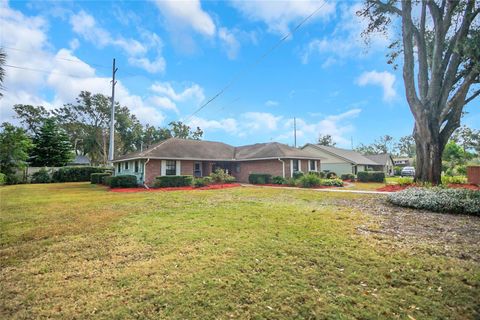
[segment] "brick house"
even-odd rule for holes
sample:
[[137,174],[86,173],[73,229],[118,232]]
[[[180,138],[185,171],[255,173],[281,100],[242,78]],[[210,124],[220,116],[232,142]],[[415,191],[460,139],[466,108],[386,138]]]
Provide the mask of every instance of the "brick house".
[[321,157],[314,155],[307,151],[295,148],[275,142],[249,145],[236,147],[219,142],[171,138],[154,145],[144,151],[136,152],[117,157],[114,161],[115,175],[122,175],[131,174],[136,176],[140,184],[152,186],[156,176],[177,175],[192,175],[196,177],[208,176],[212,172],[218,168],[224,169],[240,182],[248,182],[248,176],[252,173],[264,173],[287,178],[292,176],[295,171],[320,171],[320,163]]

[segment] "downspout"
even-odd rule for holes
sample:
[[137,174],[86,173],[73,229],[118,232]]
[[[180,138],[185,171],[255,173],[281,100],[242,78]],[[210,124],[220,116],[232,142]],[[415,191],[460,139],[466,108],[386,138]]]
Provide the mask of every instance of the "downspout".
[[150,189],[149,188],[146,183],[145,181],[146,175],[146,168],[147,164],[150,160],[150,158],[147,158],[147,160],[144,164],[143,177],[144,186],[146,189]]
[[279,157],[278,160],[279,161],[282,163],[282,169],[283,177],[285,180],[285,163],[283,159],[282,161]]

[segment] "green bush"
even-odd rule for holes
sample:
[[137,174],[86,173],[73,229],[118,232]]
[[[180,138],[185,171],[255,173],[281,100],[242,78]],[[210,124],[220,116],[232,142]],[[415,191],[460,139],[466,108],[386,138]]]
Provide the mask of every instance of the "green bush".
[[272,183],[275,184],[280,184],[278,185],[286,184],[286,179],[280,176],[274,176],[272,179]]
[[335,179],[337,178],[337,174],[334,172],[329,172],[326,174],[326,178],[329,179]]
[[51,177],[47,169],[45,168],[41,168],[40,170],[32,174],[31,181],[31,183],[50,183],[51,181]]
[[6,176],[6,184],[9,185],[14,185],[22,183],[22,182],[18,176],[14,174],[9,174],[7,175]]
[[429,210],[437,212],[467,214],[480,215],[480,191],[464,189],[451,189],[436,187],[432,188],[409,188],[402,191],[393,193],[387,196],[388,201],[398,206]]
[[294,172],[292,176],[294,180],[295,179],[296,180],[302,177],[303,175],[304,177],[304,173],[301,171],[297,171],[295,172]]
[[[217,169],[213,172],[210,175],[210,176],[215,183],[225,183],[227,180],[232,181],[232,176],[231,176],[225,172],[225,170],[218,168],[220,169]],[[235,181],[235,179],[233,176],[233,181]]]
[[159,176],[155,178],[154,187],[177,187],[192,186],[193,182],[193,176],[189,175],[180,175],[178,176]]
[[51,179],[55,182],[83,182],[90,181],[92,173],[98,173],[111,172],[111,169],[102,167],[80,166],[74,166],[70,167],[63,167],[54,172]]
[[320,184],[320,186],[329,186],[342,187],[344,184],[342,180],[340,179],[321,179]]
[[205,180],[204,178],[194,178],[193,182],[193,186],[197,188],[207,186],[208,184]]
[[317,171],[310,171],[306,174],[312,174],[317,176],[320,177],[321,173]]
[[346,174],[342,174],[341,176],[341,180],[355,180],[355,175],[350,173]]
[[6,175],[2,173],[0,173],[0,185],[5,185],[6,181]]
[[229,176],[225,178],[224,183],[226,184],[230,184],[236,182],[236,178],[233,176]]
[[289,178],[287,179],[286,179],[284,184],[290,186],[297,186],[297,180],[293,178]]
[[110,176],[105,178],[106,182],[107,180],[107,185],[108,185],[112,188],[127,188],[138,187],[137,178],[135,175],[120,175],[116,176]]
[[468,183],[467,178],[464,176],[442,176],[441,178],[442,184],[448,185],[449,184],[464,184]]
[[323,172],[319,172],[319,177],[323,179],[326,177],[326,172],[321,171]]
[[394,169],[394,174],[395,176],[399,176],[401,175],[402,167],[398,166],[395,166]]
[[304,188],[310,188],[320,186],[321,180],[319,176],[312,174],[308,174],[304,175],[298,179],[298,185]]
[[111,175],[109,172],[104,172],[102,173],[92,173],[91,176],[91,180],[90,178],[91,184],[101,184],[103,181],[103,177],[107,177]]
[[269,174],[255,173],[253,173],[249,175],[248,179],[249,183],[254,184],[267,184],[271,183],[272,180],[272,176]]
[[396,179],[397,184],[401,186],[406,186],[411,185],[415,182],[414,181],[412,177],[400,177]]
[[361,171],[363,172],[358,172],[357,177],[358,181],[363,182],[380,182],[380,183],[385,181],[385,173],[381,171]]

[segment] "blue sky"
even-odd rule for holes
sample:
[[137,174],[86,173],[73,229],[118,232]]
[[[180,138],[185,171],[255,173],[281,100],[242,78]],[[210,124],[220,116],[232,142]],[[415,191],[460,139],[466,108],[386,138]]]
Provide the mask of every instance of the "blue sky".
[[[354,144],[369,143],[385,133],[398,138],[412,132],[413,120],[405,99],[401,72],[386,64],[385,53],[389,40],[379,35],[374,35],[368,48],[359,36],[365,23],[354,15],[361,3],[352,1],[291,1],[104,1],[56,2],[37,1],[2,1],[0,9],[0,46],[7,48],[7,64],[38,71],[7,68],[4,97],[0,102],[1,121],[13,121],[12,105],[18,103],[41,105],[54,108],[73,101],[81,90],[110,94],[111,61],[115,56],[119,68],[116,99],[123,105],[127,105],[142,123],[163,126],[174,120],[186,121],[193,126],[199,125],[205,132],[204,138],[238,145],[273,140],[293,145],[293,117],[297,118],[298,144],[314,142],[319,134],[330,134],[340,146],[350,147],[352,139]],[[251,65],[302,20],[321,6],[320,11],[292,36],[256,65]],[[464,123],[474,128],[480,128],[480,112],[478,99],[467,107]],[[232,85],[217,99],[192,117],[194,111],[233,80]],[[389,35],[394,36],[397,31],[391,30]]]

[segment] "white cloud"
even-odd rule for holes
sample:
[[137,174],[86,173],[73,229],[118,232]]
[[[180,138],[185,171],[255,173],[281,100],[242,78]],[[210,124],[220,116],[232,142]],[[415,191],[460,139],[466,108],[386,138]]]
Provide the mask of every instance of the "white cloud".
[[269,100],[265,102],[265,106],[270,107],[278,106],[279,104],[279,102],[273,100]]
[[217,120],[208,120],[203,118],[197,117],[193,117],[188,121],[188,125],[192,127],[199,127],[205,131],[223,131],[230,134],[238,134],[239,132],[237,119],[229,118]]
[[379,72],[375,71],[365,72],[355,81],[359,86],[374,85],[378,85],[382,87],[383,91],[383,101],[390,101],[396,97],[396,92],[394,86],[396,78],[394,74],[386,71]]
[[[99,47],[114,46],[121,48],[128,56],[128,60],[130,64],[143,69],[151,73],[159,73],[164,72],[166,65],[165,59],[161,56],[162,43],[160,38],[154,33],[140,29],[141,42],[135,39],[125,38],[121,36],[113,37],[109,31],[99,26],[93,16],[82,10],[71,16],[70,21],[73,31],[79,35],[84,39],[94,44]],[[152,61],[147,55],[152,49],[155,57]]]
[[250,129],[255,131],[268,129],[267,130],[273,131],[277,129],[278,123],[282,118],[282,116],[276,116],[270,113],[260,112],[248,112],[241,114],[244,119],[245,126]]
[[154,92],[158,94],[163,95],[175,101],[184,102],[188,100],[192,100],[199,103],[205,99],[205,96],[202,87],[195,83],[189,86],[178,92],[173,88],[172,83],[168,82],[157,82],[152,85],[150,89]]
[[320,7],[321,7],[320,11],[311,19],[324,19],[329,17],[335,10],[335,4],[324,0],[285,1],[280,3],[277,1],[253,1],[233,0],[232,5],[244,15],[248,18],[254,21],[260,21],[266,24],[270,32],[285,34],[291,25],[299,22],[311,14]]
[[221,27],[219,30],[218,36],[222,43],[225,50],[227,54],[227,57],[232,60],[236,58],[238,54],[240,48],[240,44],[233,33],[226,28]]
[[[367,55],[367,49],[361,35],[362,31],[367,27],[368,21],[361,17],[357,16],[356,12],[362,8],[363,4],[358,2],[351,5],[344,4],[339,7],[340,15],[339,21],[331,34],[322,38],[316,38],[311,40],[303,49],[300,56],[302,63],[306,64],[310,62],[311,58],[317,54],[323,58],[322,68],[326,68],[335,64],[341,63],[348,57],[354,56],[358,58]],[[389,44],[388,39],[391,35],[393,31],[389,29],[386,36],[381,34],[372,34],[370,43],[368,47],[369,51],[385,50]]]
[[198,33],[210,37],[214,36],[216,32],[216,27],[210,15],[203,10],[199,0],[187,0],[183,1],[167,0],[158,0],[154,2],[166,20],[170,28],[180,28],[184,29],[187,28],[192,29]]

